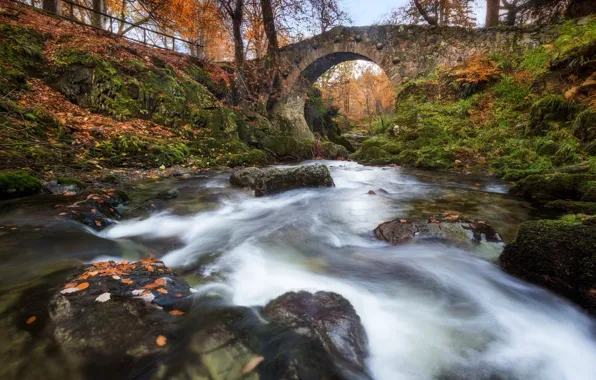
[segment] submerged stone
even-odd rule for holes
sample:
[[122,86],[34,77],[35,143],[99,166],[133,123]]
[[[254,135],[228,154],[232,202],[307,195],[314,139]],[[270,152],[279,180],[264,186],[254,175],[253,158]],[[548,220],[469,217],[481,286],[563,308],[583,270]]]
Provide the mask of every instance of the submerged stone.
[[484,221],[463,218],[458,215],[443,214],[445,215],[433,216],[426,220],[420,220],[410,221],[403,219],[395,220],[383,223],[374,230],[376,237],[392,244],[399,244],[419,240],[435,240],[462,245],[478,244],[487,242],[503,244],[502,238],[494,228]]

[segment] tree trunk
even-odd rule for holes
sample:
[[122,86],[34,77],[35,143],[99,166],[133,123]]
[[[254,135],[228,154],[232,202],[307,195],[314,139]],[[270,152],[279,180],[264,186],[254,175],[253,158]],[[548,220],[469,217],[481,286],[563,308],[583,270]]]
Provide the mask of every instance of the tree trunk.
[[53,13],[57,15],[61,15],[61,6],[62,4],[61,0],[43,0],[42,5],[43,10],[44,10],[48,12]]
[[438,20],[435,18],[430,16],[426,9],[422,6],[419,0],[414,0],[414,3],[418,11],[422,17],[428,24],[433,25],[438,25]]
[[488,27],[494,27],[498,26],[499,18],[499,10],[500,0],[487,0],[487,4],[486,19],[485,26]]
[[94,11],[92,15],[92,26],[96,27],[97,28],[104,29],[105,19],[106,18],[102,15],[94,12],[105,13],[106,11],[106,0],[93,0],[93,9]]
[[596,2],[593,0],[571,0],[565,14],[565,17],[570,18],[577,18],[586,16],[596,14]]
[[234,46],[235,60],[236,66],[239,70],[243,70],[244,62],[244,47],[242,33],[243,9],[244,4],[244,0],[235,0],[235,8],[232,16],[233,30]]
[[278,48],[279,48],[276,29],[275,22],[271,0],[261,0],[261,4],[263,20],[264,28],[268,41],[268,52],[272,59],[275,61],[277,54]]

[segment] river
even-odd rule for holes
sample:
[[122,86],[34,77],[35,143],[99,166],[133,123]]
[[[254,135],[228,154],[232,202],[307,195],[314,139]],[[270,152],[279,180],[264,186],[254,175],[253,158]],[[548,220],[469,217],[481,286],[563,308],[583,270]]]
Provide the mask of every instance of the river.
[[[181,196],[169,203],[169,210],[146,219],[126,220],[99,233],[61,225],[48,209],[57,199],[22,200],[0,212],[0,250],[3,263],[0,272],[4,306],[28,284],[52,271],[81,261],[135,259],[153,254],[177,270],[200,291],[226,292],[235,305],[261,305],[290,290],[333,291],[345,296],[356,309],[368,334],[370,355],[367,363],[373,377],[378,380],[459,379],[592,380],[596,378],[596,322],[562,299],[503,273],[494,263],[502,247],[488,244],[468,251],[435,243],[391,246],[376,239],[371,231],[381,222],[397,218],[410,219],[448,211],[487,221],[510,242],[521,222],[541,216],[528,203],[507,195],[507,184],[491,178],[412,170],[394,167],[365,167],[352,162],[326,161],[337,187],[297,190],[257,199],[248,191],[228,187],[229,174],[208,174],[188,179],[174,179],[137,184],[132,191],[133,205],[160,189],[178,187]],[[215,284],[201,285],[203,277],[216,279]]]

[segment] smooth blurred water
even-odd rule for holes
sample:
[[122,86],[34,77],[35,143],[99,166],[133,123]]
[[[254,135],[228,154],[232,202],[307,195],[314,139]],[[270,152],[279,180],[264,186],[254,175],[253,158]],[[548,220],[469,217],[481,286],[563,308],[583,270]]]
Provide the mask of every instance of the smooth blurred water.
[[[392,167],[367,167],[348,162],[327,161],[337,187],[297,190],[262,198],[254,198],[250,191],[230,188],[227,174],[208,175],[188,180],[179,179],[138,185],[135,191],[138,200],[164,188],[179,187],[181,196],[169,203],[169,210],[142,220],[127,220],[98,234],[83,230],[53,233],[53,240],[42,231],[32,232],[35,222],[22,216],[18,208],[0,217],[0,224],[24,220],[26,236],[0,232],[0,243],[28,252],[29,258],[14,258],[12,268],[1,272],[10,278],[26,263],[40,256],[38,252],[49,247],[54,254],[37,266],[54,266],[66,258],[88,260],[109,257],[133,259],[149,252],[158,256],[189,279],[209,276],[230,294],[233,304],[249,306],[262,305],[290,290],[335,291],[350,300],[361,318],[369,339],[370,351],[368,367],[376,380],[458,379],[596,380],[596,323],[573,306],[547,292],[506,275],[493,262],[500,252],[500,247],[490,245],[467,251],[439,244],[412,244],[392,246],[377,240],[372,232],[379,223],[396,218],[411,219],[449,211],[484,220],[492,225],[508,240],[512,239],[520,222],[539,216],[526,202],[508,196],[506,184],[490,178],[411,170]],[[370,189],[378,195],[367,194]]]
[[[205,275],[217,273],[233,294],[233,303],[240,305],[261,305],[290,290],[334,291],[349,299],[362,319],[370,344],[369,367],[375,378],[382,380],[413,379],[451,379],[596,380],[596,340],[594,336],[594,321],[565,302],[542,290],[510,277],[489,261],[499,255],[499,249],[487,248],[469,252],[437,244],[390,246],[375,239],[371,231],[383,221],[395,218],[410,218],[450,210],[486,220],[511,239],[519,222],[532,217],[532,210],[525,204],[506,195],[507,186],[495,180],[389,168],[365,167],[352,163],[329,162],[336,188],[298,190],[264,198],[253,198],[249,191],[229,192],[212,210],[189,215],[161,214],[143,221],[125,222],[100,234],[113,239],[137,236],[179,239],[180,247],[169,252],[162,258],[169,266],[190,268],[206,256],[214,258],[198,268]],[[224,177],[219,181],[212,179],[209,186],[218,187],[228,179]],[[378,195],[366,194],[373,189]]]

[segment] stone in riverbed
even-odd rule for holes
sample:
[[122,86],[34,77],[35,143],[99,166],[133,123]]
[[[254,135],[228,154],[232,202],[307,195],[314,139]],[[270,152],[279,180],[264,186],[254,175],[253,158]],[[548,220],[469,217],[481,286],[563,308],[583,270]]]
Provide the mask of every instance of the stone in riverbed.
[[547,288],[577,303],[596,316],[596,217],[573,216],[562,220],[542,220],[530,221],[522,224],[515,240],[506,246],[499,259],[500,266],[508,273],[528,281]]
[[462,245],[478,244],[483,242],[496,243],[503,243],[503,240],[493,227],[483,221],[462,218],[458,215],[446,215],[433,216],[426,220],[420,220],[410,221],[403,219],[395,220],[383,223],[377,227],[374,231],[377,238],[388,242],[392,244],[399,244],[417,240],[435,240]]
[[367,378],[365,367],[365,360],[367,353],[367,337],[358,315],[349,301],[339,294],[321,291],[313,294],[305,291],[286,293],[272,301],[263,309],[263,313],[268,317],[271,322],[277,325],[290,328],[300,334],[305,335],[321,343],[330,356],[335,359],[340,368]]
[[261,169],[254,167],[248,167],[237,170],[233,172],[230,178],[230,182],[232,186],[243,187],[253,187],[256,180],[258,176],[262,174],[263,169]]
[[78,269],[67,284],[51,298],[49,305],[49,314],[54,338],[60,349],[71,360],[91,366],[101,357],[101,367],[105,377],[124,378],[135,375],[135,366],[142,362],[149,366],[163,353],[167,350],[167,345],[158,344],[156,339],[160,336],[170,339],[180,316],[180,312],[168,313],[182,307],[183,298],[191,294],[190,286],[176,275],[160,261],[144,260],[138,262],[117,264],[113,262],[104,262],[85,266]]
[[99,231],[112,224],[114,219],[119,219],[121,216],[116,207],[128,203],[128,197],[124,192],[117,190],[108,190],[106,191],[94,189],[91,193],[85,192],[79,195],[80,200],[66,207],[60,214],[62,216],[67,216],[74,220],[94,229]]
[[327,166],[318,164],[285,169],[272,168],[260,169],[254,167],[241,169],[233,173],[230,179],[230,183],[234,186],[249,187],[255,190],[255,196],[259,197],[278,193],[289,190],[301,188],[331,187],[335,186]]

